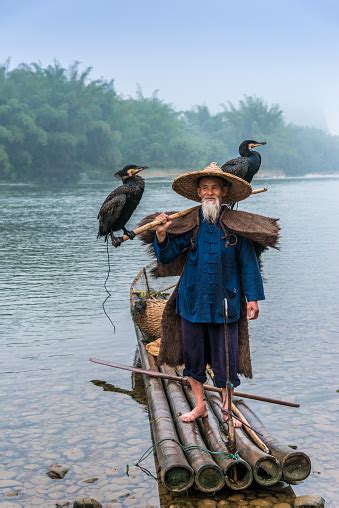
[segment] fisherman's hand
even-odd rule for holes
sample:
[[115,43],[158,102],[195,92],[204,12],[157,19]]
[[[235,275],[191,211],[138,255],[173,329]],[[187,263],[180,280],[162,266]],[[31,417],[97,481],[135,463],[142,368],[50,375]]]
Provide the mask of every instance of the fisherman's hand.
[[161,221],[161,224],[157,226],[155,230],[159,243],[163,242],[166,238],[167,229],[171,226],[172,222],[173,222],[166,213],[161,213],[160,215],[155,218],[155,220],[157,220]]
[[247,302],[247,319],[250,320],[254,320],[258,318],[259,312],[259,306],[257,302],[258,301],[250,301],[252,302]]

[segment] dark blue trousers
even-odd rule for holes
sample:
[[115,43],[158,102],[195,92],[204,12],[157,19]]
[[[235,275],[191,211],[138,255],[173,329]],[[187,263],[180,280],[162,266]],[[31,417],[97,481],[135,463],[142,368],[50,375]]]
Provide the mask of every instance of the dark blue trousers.
[[[216,386],[222,388],[226,387],[226,362],[224,324],[206,323],[193,323],[181,317],[181,328],[183,343],[183,355],[185,367],[184,372],[184,376],[189,376],[197,380],[202,383],[206,383],[206,367],[207,363],[211,365],[214,375]],[[240,380],[237,374],[238,360],[238,322],[227,324],[228,328],[230,348],[230,378],[234,387],[239,386]]]

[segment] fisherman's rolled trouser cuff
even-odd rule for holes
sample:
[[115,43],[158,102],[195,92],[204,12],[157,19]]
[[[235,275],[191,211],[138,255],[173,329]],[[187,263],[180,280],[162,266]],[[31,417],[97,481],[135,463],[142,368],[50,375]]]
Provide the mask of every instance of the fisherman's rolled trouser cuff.
[[[214,374],[214,381],[216,386],[222,388],[226,387],[226,364],[225,341],[225,333],[224,324],[212,323],[193,323],[181,317],[181,327],[183,344],[184,376],[188,376],[202,383],[206,382],[206,365],[210,364]],[[230,350],[229,360],[230,364],[230,379],[234,387],[239,386],[240,380],[237,374],[238,358],[238,322],[228,324],[228,330]]]
[[201,383],[206,383],[207,379],[207,378],[206,374],[197,374],[189,369],[186,369],[186,367],[183,371],[183,376],[186,377],[190,377],[200,382]]

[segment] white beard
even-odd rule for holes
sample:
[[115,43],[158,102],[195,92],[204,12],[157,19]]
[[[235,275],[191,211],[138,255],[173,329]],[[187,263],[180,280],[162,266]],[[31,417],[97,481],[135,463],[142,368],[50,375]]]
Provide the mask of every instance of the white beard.
[[221,207],[220,201],[217,199],[213,200],[207,200],[205,197],[202,201],[202,212],[204,221],[207,222],[216,223],[219,216],[220,211]]

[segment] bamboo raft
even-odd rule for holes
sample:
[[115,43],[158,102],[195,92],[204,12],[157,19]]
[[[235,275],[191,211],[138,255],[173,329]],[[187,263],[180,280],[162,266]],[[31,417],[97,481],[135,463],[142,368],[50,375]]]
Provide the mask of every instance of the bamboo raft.
[[[159,475],[166,488],[174,492],[186,491],[193,485],[202,492],[215,492],[226,486],[235,491],[246,489],[254,482],[260,486],[268,487],[276,484],[282,480],[290,484],[295,484],[306,479],[311,471],[310,459],[306,454],[281,443],[271,435],[263,423],[243,399],[234,398],[233,411],[243,422],[242,428],[236,429],[237,454],[230,454],[228,448],[228,428],[222,413],[220,392],[205,390],[209,416],[192,423],[181,423],[180,415],[190,411],[194,403],[191,389],[175,381],[143,375],[148,405],[151,430],[159,468]],[[141,364],[143,369],[157,371],[173,376],[183,373],[165,365],[158,369],[156,358],[147,351],[148,344],[160,337],[162,311],[169,295],[171,287],[164,290],[154,289],[158,283],[144,267],[134,279],[130,291],[131,310],[135,327]],[[148,283],[152,281],[152,289]]]

